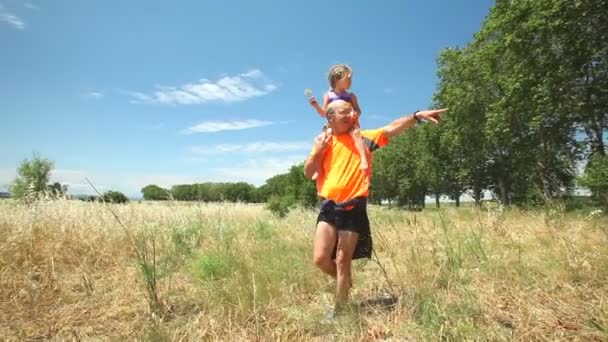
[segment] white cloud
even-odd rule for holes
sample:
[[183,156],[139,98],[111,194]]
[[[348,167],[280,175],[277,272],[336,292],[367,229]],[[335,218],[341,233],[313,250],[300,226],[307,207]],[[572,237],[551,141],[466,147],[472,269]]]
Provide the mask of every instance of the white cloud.
[[223,131],[230,130],[240,130],[247,129],[272,125],[273,123],[268,121],[252,120],[232,120],[228,121],[204,121],[186,129],[181,132],[183,134],[206,133]]
[[26,24],[25,23],[21,18],[14,14],[9,12],[0,4],[0,22],[4,22],[12,26],[17,29],[21,30],[25,29]]
[[191,153],[199,155],[210,155],[226,153],[275,153],[308,150],[312,148],[312,143],[308,142],[280,142],[260,141],[258,142],[253,142],[245,144],[222,144],[211,146],[195,146],[188,149]]
[[91,91],[87,93],[86,92],[86,97],[94,99],[102,99],[100,98],[104,97],[104,93],[100,91]]
[[228,181],[232,182],[237,181],[244,181],[259,186],[263,184],[269,178],[278,174],[287,172],[291,166],[303,162],[306,156],[307,155],[293,155],[281,159],[275,158],[267,158],[251,159],[233,167],[223,167],[212,169],[217,180],[215,181]]
[[179,86],[157,86],[157,90],[150,93],[138,92],[130,92],[133,98],[132,102],[139,103],[155,103],[177,105],[200,104],[210,102],[234,102],[243,101],[251,98],[265,95],[276,90],[278,86],[272,81],[267,79],[261,71],[256,68],[247,72],[234,76],[225,76],[219,79],[215,82],[207,79],[201,79],[197,82],[189,83]]

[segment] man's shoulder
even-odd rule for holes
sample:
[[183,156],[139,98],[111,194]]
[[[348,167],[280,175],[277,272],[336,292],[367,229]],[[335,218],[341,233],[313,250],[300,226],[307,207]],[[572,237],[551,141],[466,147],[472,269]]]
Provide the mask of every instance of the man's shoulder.
[[361,130],[361,133],[363,136],[371,138],[372,137],[376,137],[380,136],[385,135],[385,133],[384,128],[377,128],[373,129],[369,129]]
[[389,139],[385,132],[384,128],[376,128],[378,129],[362,130],[361,133],[365,141],[366,146],[373,152],[375,150],[388,144]]

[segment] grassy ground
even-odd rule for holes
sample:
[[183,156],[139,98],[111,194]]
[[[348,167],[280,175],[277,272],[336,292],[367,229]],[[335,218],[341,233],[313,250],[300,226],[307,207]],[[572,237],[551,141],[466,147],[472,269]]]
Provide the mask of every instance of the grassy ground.
[[482,340],[608,340],[608,218],[564,213],[558,209],[529,212],[447,208],[414,213],[370,207],[375,247],[380,261],[356,261],[350,312],[332,324],[322,323],[323,315],[333,300],[334,284],[311,265],[315,212],[295,211],[283,219],[276,219],[261,206],[224,204],[137,203],[112,207],[122,222],[124,228],[102,204],[67,201],[43,202],[27,208],[10,201],[0,201],[0,335],[5,339],[89,340],[126,338],[157,341],[170,340]]

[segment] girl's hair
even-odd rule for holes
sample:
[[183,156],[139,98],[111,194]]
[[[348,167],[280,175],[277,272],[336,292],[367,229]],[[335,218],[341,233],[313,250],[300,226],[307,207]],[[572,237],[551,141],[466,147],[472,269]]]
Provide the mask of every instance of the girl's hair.
[[330,84],[331,88],[335,88],[335,84],[340,80],[346,77],[347,75],[352,73],[352,70],[348,65],[344,64],[338,64],[331,67],[328,74],[328,80]]

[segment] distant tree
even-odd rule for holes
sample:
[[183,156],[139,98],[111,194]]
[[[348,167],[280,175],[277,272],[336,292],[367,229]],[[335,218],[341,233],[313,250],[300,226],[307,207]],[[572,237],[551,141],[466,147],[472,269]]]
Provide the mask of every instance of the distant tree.
[[91,195],[84,195],[76,197],[82,201],[89,202],[101,202],[101,198],[99,196]]
[[104,201],[111,203],[124,203],[128,202],[128,198],[122,193],[117,191],[108,191],[104,193],[103,197]]
[[62,185],[62,184],[58,182],[54,182],[53,184],[48,185],[47,189],[47,193],[54,198],[57,198],[66,196],[68,191],[68,185]]
[[598,204],[608,208],[608,156],[603,156],[597,153],[590,160],[586,168],[584,176],[579,180],[579,184],[590,189],[592,193],[593,200]]
[[254,196],[254,192],[255,188],[253,185],[243,182],[237,182],[239,183],[226,184],[224,193],[227,201],[234,202],[251,202]]
[[275,216],[282,218],[286,216],[292,208],[296,205],[295,200],[291,195],[285,195],[281,196],[277,195],[271,195],[267,201],[266,208],[272,212]]
[[318,202],[316,187],[316,183],[307,179],[304,175],[304,165],[302,162],[301,164],[295,165],[290,168],[287,179],[289,183],[288,189],[288,195],[294,198],[297,204],[304,207],[314,207]]
[[29,201],[38,199],[47,191],[50,174],[54,165],[52,161],[34,155],[32,159],[22,161],[17,170],[18,175],[14,181],[10,188],[13,197],[20,199]]
[[171,192],[170,194],[169,190],[165,189],[153,184],[150,184],[141,189],[141,192],[143,195],[144,200],[168,200],[171,196]]
[[171,189],[171,193],[173,197],[177,200],[182,201],[192,201],[197,199],[196,189],[193,185],[185,184],[182,184],[178,185],[174,185]]

